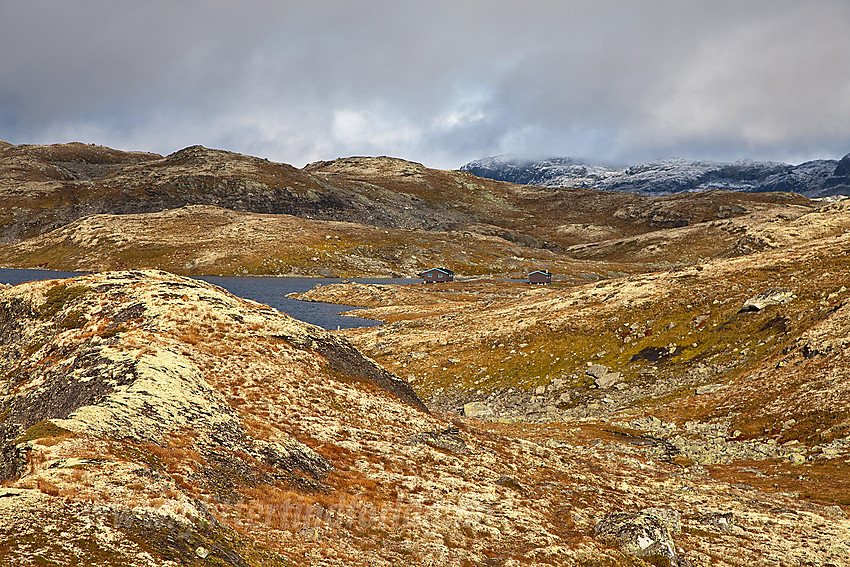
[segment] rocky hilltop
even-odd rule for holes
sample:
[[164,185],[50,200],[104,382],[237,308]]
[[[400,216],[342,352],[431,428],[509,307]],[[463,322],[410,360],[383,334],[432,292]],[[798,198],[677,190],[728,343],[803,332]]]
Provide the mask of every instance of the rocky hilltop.
[[579,160],[557,157],[540,160],[532,160],[511,156],[497,156],[474,161],[463,165],[460,169],[485,178],[517,183],[550,187],[576,187],[651,195],[668,195],[677,193],[713,190],[725,190],[749,192],[767,192],[778,191],[798,193],[809,198],[819,198],[837,195],[850,195],[850,153],[839,160],[814,160],[797,165],[747,160],[730,163],[677,159],[654,161],[627,167],[585,163]]
[[[694,414],[686,425],[680,400],[662,418],[640,417],[647,406],[633,405],[630,414],[549,424],[503,423],[429,412],[407,384],[358,353],[347,341],[205,283],[158,272],[110,272],[68,280],[28,283],[0,290],[0,388],[0,439],[3,486],[0,490],[0,563],[11,566],[36,564],[281,566],[286,565],[705,565],[848,564],[850,527],[840,496],[824,491],[816,498],[788,488],[785,484],[813,480],[825,460],[843,454],[837,445],[800,464],[784,454],[759,461],[739,460],[723,470],[678,457],[664,436],[726,435],[717,421]],[[824,342],[825,327],[811,326],[807,341],[785,354],[786,365],[810,369],[843,354],[843,345]],[[652,302],[652,295],[633,290],[659,285],[650,278],[576,290],[567,301],[589,305],[612,293]],[[843,321],[840,295],[823,299],[836,322]],[[743,381],[756,393],[774,377],[757,375]],[[766,434],[753,428],[736,435],[752,445]],[[508,328],[491,337],[524,352],[531,347],[508,344]],[[829,373],[808,388],[814,393],[837,376]],[[801,439],[805,420],[784,430]],[[681,273],[682,282],[700,281],[704,274]],[[393,334],[410,341],[402,325],[393,325]],[[543,316],[546,302],[538,296],[534,309]],[[839,435],[840,418],[830,424],[830,436]]]
[[[581,189],[562,189],[526,186],[480,178],[466,172],[434,170],[412,162],[390,158],[348,158],[312,164],[300,169],[254,157],[194,146],[165,157],[74,143],[50,146],[7,146],[0,149],[0,199],[5,205],[0,214],[0,265],[71,270],[160,268],[179,273],[365,276],[411,275],[435,265],[451,265],[459,275],[520,276],[543,265],[569,279],[584,274],[596,278],[657,268],[638,261],[635,266],[596,267],[583,251],[573,255],[573,247],[604,242],[611,244],[680,227],[708,227],[713,255],[731,253],[740,235],[732,239],[711,222],[753,215],[797,216],[816,205],[790,193],[751,194],[713,191],[692,195],[655,197]],[[660,261],[686,264],[694,258],[671,255]]]

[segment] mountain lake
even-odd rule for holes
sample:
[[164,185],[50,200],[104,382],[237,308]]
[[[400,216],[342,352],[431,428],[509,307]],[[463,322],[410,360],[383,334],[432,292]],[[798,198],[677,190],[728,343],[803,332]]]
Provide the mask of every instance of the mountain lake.
[[[299,293],[308,291],[318,285],[347,282],[387,284],[409,284],[422,281],[418,279],[363,278],[309,278],[240,276],[236,277],[216,276],[191,276],[221,287],[237,296],[266,304],[292,317],[329,330],[373,326],[382,322],[363,318],[340,315],[340,313],[357,309],[358,307],[336,304],[301,301],[287,297],[288,293]],[[0,282],[15,285],[23,282],[39,280],[69,278],[81,275],[84,273],[29,269],[12,269],[0,268]]]

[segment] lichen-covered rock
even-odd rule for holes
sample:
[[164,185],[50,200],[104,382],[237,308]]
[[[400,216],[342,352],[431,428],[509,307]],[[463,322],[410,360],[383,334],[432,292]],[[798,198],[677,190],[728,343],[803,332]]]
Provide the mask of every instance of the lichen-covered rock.
[[673,533],[680,532],[682,528],[681,521],[681,513],[677,510],[669,506],[660,506],[641,510],[641,513],[653,516],[659,519],[665,527],[671,534]]
[[467,417],[479,419],[485,419],[494,415],[493,410],[485,403],[475,401],[477,402],[470,402],[463,405],[463,415]]
[[334,468],[329,461],[303,444],[295,440],[289,440],[286,444],[270,443],[259,441],[254,442],[258,451],[269,465],[275,466],[287,470],[299,470],[307,474],[315,480],[320,480],[326,477],[328,472]]
[[792,291],[784,288],[771,288],[761,292],[745,301],[740,311],[743,312],[760,311],[771,305],[777,305],[786,303],[792,300],[794,295]]
[[[156,563],[196,561],[198,548],[223,564],[247,566],[252,543],[242,541],[234,530],[239,522],[220,522],[199,499],[237,511],[258,496],[269,515],[270,494],[329,494],[332,489],[326,484],[335,464],[302,440],[328,439],[328,427],[340,413],[353,425],[352,415],[367,415],[388,408],[403,415],[412,428],[428,411],[410,386],[358,352],[344,339],[253,302],[240,299],[214,285],[157,271],[92,274],[69,281],[34,282],[0,289],[0,478],[13,488],[0,496],[0,523],[32,526],[22,541],[30,541],[67,513],[84,519],[62,527],[70,532],[83,531],[83,523],[111,533],[102,547],[89,552],[117,559],[97,563],[136,565],[126,554],[148,553]],[[8,533],[0,529],[0,563],[9,564]],[[296,416],[307,409],[315,425],[304,430]],[[52,555],[60,562],[75,563],[72,550]],[[53,504],[66,496],[72,503],[67,510]],[[82,502],[98,502],[99,509],[84,510]],[[32,493],[47,495],[47,499],[29,497]],[[131,550],[130,542],[142,542]]]
[[[196,329],[182,323],[170,330],[174,316],[169,310],[184,299],[195,299],[193,306],[208,321],[224,320],[256,326],[269,341],[286,344],[293,355],[314,355],[316,364],[338,375],[375,384],[417,408],[428,411],[410,386],[362,355],[344,339],[267,309],[245,309],[247,303],[210,284],[158,272],[120,272],[79,278],[70,286],[66,283],[40,282],[13,287],[0,302],[0,324],[6,332],[0,371],[11,377],[3,403],[7,431],[1,441],[7,442],[33,424],[46,419],[69,431],[161,443],[166,435],[185,429],[203,430],[239,429],[238,415],[219,390],[212,385],[207,369],[200,367],[192,357],[168,340],[149,340],[172,332],[182,337],[192,335],[194,344],[200,339]],[[21,347],[31,353],[21,357]],[[73,316],[74,326],[66,323]]]
[[460,435],[459,429],[455,427],[451,427],[447,429],[439,432],[425,432],[419,433],[408,438],[407,443],[414,446],[423,445],[445,450],[455,454],[467,454],[469,450],[466,443]]
[[714,512],[703,515],[699,518],[699,522],[704,525],[710,526],[725,532],[731,532],[734,525],[734,516],[732,512]]
[[607,366],[597,364],[589,366],[586,372],[590,376],[594,378],[594,382],[597,387],[604,389],[614,385],[620,380],[621,374],[620,372],[610,372]]
[[594,533],[597,538],[608,543],[619,547],[636,557],[665,559],[669,566],[681,566],[685,565],[679,558],[668,526],[677,523],[668,516],[654,508],[636,512],[616,512],[607,514],[594,528]]

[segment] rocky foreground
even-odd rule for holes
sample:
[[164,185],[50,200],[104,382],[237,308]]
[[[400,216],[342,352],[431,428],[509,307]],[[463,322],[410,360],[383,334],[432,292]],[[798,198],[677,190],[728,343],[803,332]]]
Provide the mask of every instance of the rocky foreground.
[[[658,436],[645,435],[631,428],[642,423],[657,430],[706,431],[712,422],[705,418],[677,425],[671,416],[628,423],[611,415],[552,421],[547,425],[519,422],[502,423],[428,411],[408,384],[359,354],[345,339],[293,320],[265,306],[237,298],[212,285],[159,272],[106,272],[69,280],[31,283],[0,289],[0,444],[3,486],[0,490],[0,563],[4,565],[507,565],[850,565],[850,524],[843,501],[811,497],[758,482],[766,477],[749,460],[734,462],[725,478],[715,469],[678,458]],[[807,477],[820,461],[795,462],[777,454],[770,463],[794,468],[795,479]]]

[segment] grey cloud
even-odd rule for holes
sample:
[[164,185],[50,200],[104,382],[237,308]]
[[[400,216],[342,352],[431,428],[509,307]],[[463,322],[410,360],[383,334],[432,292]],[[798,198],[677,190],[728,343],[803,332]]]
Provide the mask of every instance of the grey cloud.
[[468,160],[498,153],[569,155],[624,162],[670,156],[722,159],[749,157],[794,161],[817,157],[840,157],[850,149],[850,38],[843,28],[850,19],[850,4],[840,0],[664,1],[503,1],[322,0],[295,2],[14,0],[0,4],[0,138],[16,143],[51,143],[77,139],[125,148],[169,152],[197,142],[296,164],[354,154],[388,154],[440,167],[456,167]]

